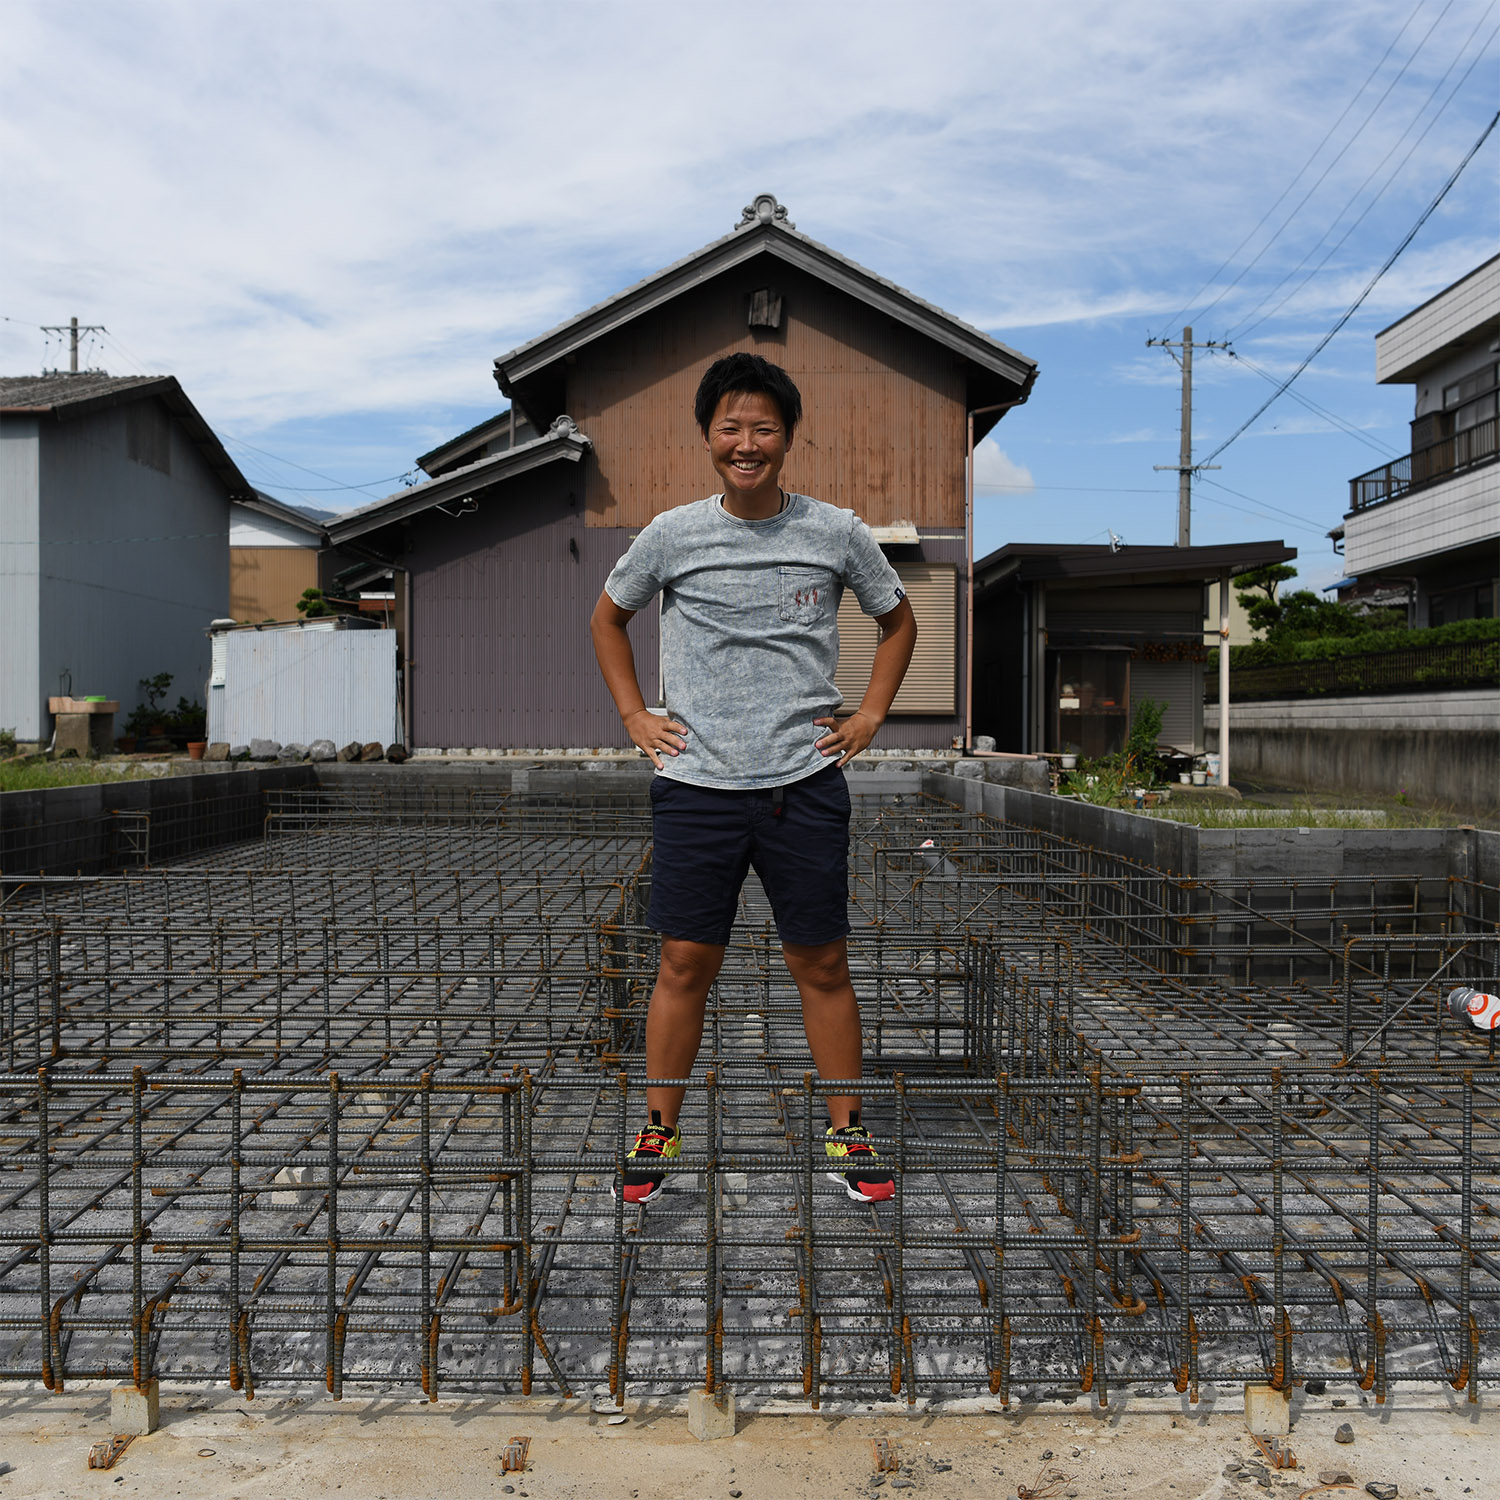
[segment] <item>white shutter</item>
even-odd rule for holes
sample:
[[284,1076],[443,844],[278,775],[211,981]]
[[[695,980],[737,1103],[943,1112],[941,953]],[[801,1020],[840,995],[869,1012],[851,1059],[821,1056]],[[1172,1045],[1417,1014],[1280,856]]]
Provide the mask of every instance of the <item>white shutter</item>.
[[1132,717],[1137,704],[1148,698],[1165,703],[1166,707],[1159,739],[1160,744],[1187,751],[1195,751],[1201,748],[1201,738],[1195,723],[1195,706],[1201,704],[1202,694],[1201,668],[1193,662],[1159,662],[1133,660],[1130,669],[1130,690]]
[[[896,566],[919,629],[912,663],[891,708],[891,713],[933,715],[956,713],[957,573],[952,564],[902,563]],[[863,614],[852,591],[846,591],[839,612],[840,657],[836,680],[847,712],[857,708],[868,685],[878,638],[878,626],[872,618]]]

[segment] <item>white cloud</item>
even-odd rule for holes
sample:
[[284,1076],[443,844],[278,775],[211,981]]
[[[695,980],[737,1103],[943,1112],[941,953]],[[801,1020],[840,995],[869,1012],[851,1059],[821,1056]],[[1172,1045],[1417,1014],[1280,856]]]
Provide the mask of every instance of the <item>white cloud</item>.
[[[950,0],[934,25],[892,0],[848,7],[766,2],[750,42],[738,14],[573,0],[545,12],[476,3],[432,6],[274,0],[249,8],[181,0],[9,0],[0,76],[0,252],[5,281],[0,370],[37,368],[42,338],[25,323],[102,322],[150,368],[173,370],[212,422],[251,436],[311,418],[442,424],[504,404],[489,376],[491,358],[726,231],[756,190],[777,191],[802,230],[1028,351],[1027,330],[1086,329],[1108,320],[1168,324],[1265,209],[1409,15],[1409,0],[1372,0],[1350,11],[1302,0],[1249,8],[1077,2],[1048,10]],[[1478,129],[1482,68],[1335,262],[1258,332],[1307,348],[1413,219]],[[1319,240],[1336,208],[1399,140],[1486,1],[1457,0],[1451,17],[1283,239],[1214,316],[1241,317]],[[1396,315],[1488,255],[1493,143],[1368,307]],[[1167,385],[1176,374],[1164,356],[1134,378]]]
[[1035,488],[1035,482],[1029,469],[1013,460],[992,438],[987,438],[976,446],[974,457],[974,483],[977,491],[994,490],[1012,494],[1029,492]]

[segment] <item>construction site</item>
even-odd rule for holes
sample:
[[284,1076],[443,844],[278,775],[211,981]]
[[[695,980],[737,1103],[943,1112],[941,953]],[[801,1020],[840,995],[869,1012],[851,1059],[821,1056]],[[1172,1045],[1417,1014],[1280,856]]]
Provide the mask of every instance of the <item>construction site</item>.
[[1150,863],[1124,847],[1121,813],[1091,841],[1043,826],[1036,798],[928,772],[853,776],[850,957],[865,1030],[864,1118],[896,1181],[893,1201],[859,1206],[825,1176],[823,1097],[851,1084],[815,1077],[768,906],[752,876],[718,982],[664,1200],[641,1209],[611,1192],[644,1109],[644,1022],[658,946],[643,920],[653,865],[644,776],[312,773],[224,776],[213,800],[151,787],[152,810],[83,811],[3,831],[0,1303],[5,1379],[36,1408],[85,1382],[267,1394],[570,1403],[615,1414],[701,1392],[721,1410],[1020,1412],[1059,1399],[1097,1414],[1155,1397],[1190,1415],[1207,1391],[1280,1400],[1330,1391],[1377,1410],[1402,1393],[1477,1414],[1500,1377],[1500,1081],[1494,1037],[1449,1014],[1448,991],[1500,976],[1500,896],[1493,834],[1444,867],[1400,833],[1342,834],[1336,869],[1287,839],[1278,872],[1220,857],[1218,878]]

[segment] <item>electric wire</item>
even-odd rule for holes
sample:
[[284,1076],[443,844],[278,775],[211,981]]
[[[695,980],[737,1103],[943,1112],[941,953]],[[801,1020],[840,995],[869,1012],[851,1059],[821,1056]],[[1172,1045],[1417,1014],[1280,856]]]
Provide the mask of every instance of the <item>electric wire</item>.
[[[1286,393],[1308,410],[1323,418],[1345,433],[1382,454],[1394,456],[1399,452],[1393,446],[1373,437],[1342,417],[1295,390]],[[1237,360],[1266,382],[1273,385],[1277,384],[1277,377],[1248,357],[1233,350],[1228,350],[1229,357]]]
[[1202,461],[1200,465],[1207,465],[1248,430],[1259,417],[1288,389],[1347,323],[1438,207],[1500,121],[1499,111],[1490,120],[1432,200],[1345,312],[1341,315],[1296,368],[1249,417]]
[[[1205,317],[1232,291],[1265,255],[1295,219],[1332,170],[1364,132],[1395,86],[1406,73],[1452,5],[1453,0],[1449,0],[1352,135],[1331,159],[1301,199],[1263,245],[1238,273],[1196,317]],[[1252,229],[1166,326],[1170,327],[1184,322],[1187,311],[1194,308],[1198,299],[1225,271],[1292,191],[1373,81],[1426,2],[1419,1],[1376,64],[1306,160]]]
[[1449,66],[1406,128],[1351,195],[1320,239],[1229,331],[1226,337],[1244,337],[1275,315],[1320,272],[1360,226],[1394,184],[1406,164],[1449,107],[1500,32],[1492,31],[1441,105],[1413,141],[1371,199],[1305,276],[1267,309],[1267,304],[1323,247],[1342,219],[1351,209],[1417,124],[1462,57],[1483,22],[1494,10],[1493,2],[1463,43]]

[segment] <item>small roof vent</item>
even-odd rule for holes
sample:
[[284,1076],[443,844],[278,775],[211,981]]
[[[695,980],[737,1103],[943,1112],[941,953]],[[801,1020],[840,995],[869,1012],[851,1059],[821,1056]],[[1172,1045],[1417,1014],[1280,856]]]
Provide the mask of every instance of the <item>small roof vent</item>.
[[774,194],[763,193],[756,196],[752,203],[744,207],[740,221],[735,226],[736,230],[776,222],[789,229],[795,229],[795,224],[789,219],[787,208],[778,201]]

